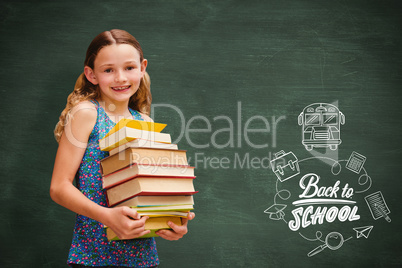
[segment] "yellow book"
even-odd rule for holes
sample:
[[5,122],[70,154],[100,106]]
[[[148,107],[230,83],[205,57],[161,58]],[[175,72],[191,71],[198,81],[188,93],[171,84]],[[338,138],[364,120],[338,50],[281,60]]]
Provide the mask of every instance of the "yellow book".
[[156,132],[161,132],[166,126],[166,124],[152,122],[129,119],[123,118],[107,133],[105,137],[106,137],[116,132],[124,127],[127,127],[136,129],[149,131]]
[[[171,229],[167,224],[168,221],[170,221],[177,225],[181,226],[182,225],[180,217],[156,217],[154,218],[149,218],[145,223],[145,230],[151,230],[151,233],[145,235],[141,237],[136,238],[136,239],[152,237],[157,237],[156,233],[155,232],[162,229]],[[106,231],[107,239],[110,240],[120,240],[113,230],[107,227],[106,226]]]
[[170,134],[151,131],[133,128],[128,127],[124,127],[120,129],[99,140],[99,146],[102,151],[109,151],[131,141],[138,139],[148,141],[152,143],[158,142],[159,143],[171,143],[171,138]]

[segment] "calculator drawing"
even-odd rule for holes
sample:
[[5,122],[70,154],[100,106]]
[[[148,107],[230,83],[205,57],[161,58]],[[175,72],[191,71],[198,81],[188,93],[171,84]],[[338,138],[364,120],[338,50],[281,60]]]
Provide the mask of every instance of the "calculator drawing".
[[359,174],[366,160],[366,157],[356,152],[352,152],[352,153],[346,165],[346,168],[358,174]]

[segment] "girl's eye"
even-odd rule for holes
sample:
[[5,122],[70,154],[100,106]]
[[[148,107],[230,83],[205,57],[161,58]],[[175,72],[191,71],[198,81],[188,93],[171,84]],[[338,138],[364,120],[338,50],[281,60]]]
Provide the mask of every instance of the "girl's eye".
[[112,72],[112,69],[108,69],[104,70],[105,73],[109,73]]
[[130,66],[125,69],[130,70],[134,70],[135,68],[136,67]]

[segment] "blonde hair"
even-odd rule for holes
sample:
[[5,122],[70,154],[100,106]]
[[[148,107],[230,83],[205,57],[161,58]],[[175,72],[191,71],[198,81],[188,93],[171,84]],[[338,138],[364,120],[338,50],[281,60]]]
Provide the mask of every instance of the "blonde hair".
[[[100,95],[100,91],[98,86],[88,81],[84,73],[82,73],[78,78],[75,84],[73,92],[68,97],[66,106],[61,114],[54,130],[55,139],[59,142],[62,135],[70,113],[74,106],[83,101],[99,99]],[[101,33],[93,39],[87,50],[84,65],[93,69],[96,56],[103,47],[114,44],[129,44],[139,51],[141,63],[144,60],[143,51],[138,41],[129,33],[123,30],[113,29],[115,30],[106,31]],[[130,98],[129,107],[142,113],[149,115],[152,99],[150,88],[150,77],[146,72],[140,83],[140,85],[136,93]]]

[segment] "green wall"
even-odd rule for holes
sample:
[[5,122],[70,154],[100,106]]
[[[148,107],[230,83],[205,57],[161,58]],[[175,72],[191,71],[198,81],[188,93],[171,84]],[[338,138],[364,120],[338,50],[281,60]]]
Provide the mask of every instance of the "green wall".
[[[157,241],[162,267],[386,267],[402,265],[400,196],[401,122],[401,4],[397,1],[103,1],[1,1],[0,6],[0,57],[2,69],[0,77],[1,170],[0,267],[64,267],[71,240],[75,214],[51,201],[48,192],[57,145],[52,132],[54,127],[78,76],[82,71],[86,48],[97,33],[114,28],[126,29],[139,40],[143,48],[152,82],[154,121],[168,123],[166,130],[187,153],[191,165],[196,166],[196,217],[189,225],[189,234],[179,242]],[[371,180],[370,189],[351,198],[359,208],[360,220],[319,224],[293,232],[284,221],[274,221],[263,211],[273,204],[277,187],[286,188],[293,195],[287,202],[286,221],[292,219],[290,200],[302,192],[297,178],[279,184],[268,163],[279,150],[292,151],[299,160],[321,156],[347,161],[353,150],[367,157],[364,167]],[[341,144],[337,151],[317,150],[310,153],[304,149],[298,117],[305,107],[313,103],[335,103],[346,117],[346,124],[341,126]],[[321,185],[330,186],[338,178],[342,184],[357,185],[352,172],[340,178],[332,176],[325,162],[306,160],[300,163],[301,175],[307,172],[328,175],[328,180],[321,179]],[[321,254],[308,258],[307,253],[323,243],[302,238],[315,238],[319,230],[323,241],[327,233],[335,231],[352,238],[337,250],[325,249]],[[382,193],[390,212],[391,223],[372,217],[363,197],[378,191]],[[368,238],[357,238],[353,227],[374,226]]]

